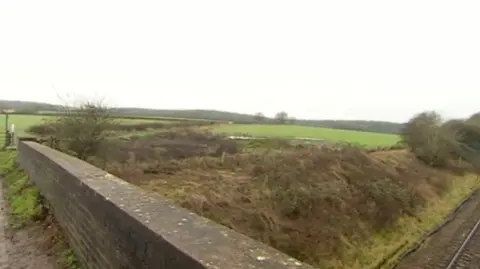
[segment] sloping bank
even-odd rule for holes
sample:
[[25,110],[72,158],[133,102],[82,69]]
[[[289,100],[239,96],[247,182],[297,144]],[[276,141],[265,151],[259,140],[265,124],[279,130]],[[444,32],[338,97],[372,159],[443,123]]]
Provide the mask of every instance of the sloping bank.
[[16,165],[16,151],[10,151],[6,152],[0,152],[0,175],[3,181],[4,197],[7,203],[9,240],[11,241],[9,252],[9,268],[29,268],[34,263],[36,269],[52,268],[75,269],[79,269],[80,266],[73,252],[68,246],[64,239],[60,230],[38,190],[29,179],[27,175]]
[[[368,269],[393,267],[403,253],[421,239],[424,234],[442,222],[445,217],[474,190],[479,186],[478,176],[472,175],[458,176],[426,166],[405,151],[401,150],[368,154],[362,150],[351,148],[318,150],[318,149],[303,148],[290,151],[259,153],[243,153],[218,157],[195,157],[180,161],[165,162],[149,175],[143,175],[141,187],[157,191],[193,212],[211,219],[250,237],[268,244],[298,259],[323,268]],[[141,175],[131,174],[134,170],[117,163],[110,166],[110,172],[132,182],[139,181]],[[135,163],[135,167],[152,167],[147,164]]]

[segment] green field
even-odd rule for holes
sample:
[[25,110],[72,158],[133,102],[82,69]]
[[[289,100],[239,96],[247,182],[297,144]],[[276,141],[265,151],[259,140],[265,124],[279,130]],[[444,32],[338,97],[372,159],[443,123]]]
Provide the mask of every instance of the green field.
[[[369,147],[389,146],[393,145],[399,141],[398,135],[355,131],[303,126],[289,125],[269,125],[247,124],[223,124],[216,127],[213,132],[229,134],[248,134],[254,136],[279,137],[284,138],[312,138],[323,139],[330,142],[337,142],[341,141],[346,142],[363,145]],[[16,134],[22,134],[28,127],[44,123],[46,121],[54,119],[56,116],[38,115],[9,115],[9,124],[15,124]],[[129,124],[135,124],[147,122],[164,122],[161,120],[153,118],[151,120],[146,118],[138,119],[126,118],[128,119],[118,119],[119,122]],[[5,116],[0,114],[0,133],[3,133],[5,124]]]
[[[44,123],[49,120],[53,120],[55,118],[54,116],[36,115],[9,115],[9,125],[14,123],[16,133],[20,133],[26,130],[28,127]],[[152,118],[151,120],[145,119],[118,119],[118,122],[128,124],[135,124],[147,122],[162,122],[164,121],[154,119]],[[0,132],[4,133],[5,125],[5,115],[0,115]],[[167,123],[169,121],[165,121]]]
[[218,125],[213,132],[229,134],[248,134],[254,136],[279,137],[284,138],[310,138],[323,139],[330,142],[337,142],[341,141],[350,143],[359,144],[369,147],[391,146],[398,142],[400,139],[398,135],[345,130],[314,127],[291,125],[268,125],[246,124],[227,124],[223,125]]

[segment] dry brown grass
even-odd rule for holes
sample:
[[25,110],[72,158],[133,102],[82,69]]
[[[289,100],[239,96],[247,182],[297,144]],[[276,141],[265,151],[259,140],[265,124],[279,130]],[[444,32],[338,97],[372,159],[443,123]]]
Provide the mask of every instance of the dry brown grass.
[[256,145],[260,150],[253,150],[245,145],[240,145],[217,136],[186,131],[182,133],[164,134],[141,138],[128,142],[117,141],[115,146],[108,148],[109,158],[105,169],[130,182],[161,193],[190,210],[283,251],[301,260],[321,266],[333,259],[342,259],[346,245],[368,239],[375,232],[391,226],[401,216],[415,216],[418,210],[427,202],[438,198],[447,189],[449,182],[445,173],[429,167],[418,161],[406,150],[387,151],[370,153],[354,147],[340,147],[292,146],[276,142],[271,145]]

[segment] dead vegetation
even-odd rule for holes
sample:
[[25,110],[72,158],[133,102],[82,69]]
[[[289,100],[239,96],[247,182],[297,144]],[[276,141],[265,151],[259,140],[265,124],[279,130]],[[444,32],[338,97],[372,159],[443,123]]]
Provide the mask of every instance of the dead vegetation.
[[[170,151],[170,143],[155,136],[131,143],[124,158],[108,162],[106,169],[128,181],[159,192],[192,211],[216,221],[253,238],[262,241],[304,261],[319,265],[332,258],[340,259],[347,240],[351,243],[366,240],[373,232],[389,226],[401,215],[412,215],[428,200],[441,195],[448,186],[447,178],[440,173],[416,161],[408,152],[402,151],[400,159],[371,155],[355,147],[327,147],[303,146],[272,150],[268,149],[254,151],[239,147],[227,154],[205,149],[203,155],[196,151],[188,158],[183,155],[179,158],[175,151]],[[145,144],[157,146],[146,150]],[[160,155],[151,156],[155,151]],[[163,151],[156,150],[163,147]]]
[[[107,139],[100,135],[101,141],[85,159],[130,182],[160,193],[192,211],[270,245],[298,259],[326,268],[331,268],[331,260],[344,261],[345,249],[360,245],[377,232],[390,227],[401,216],[417,216],[418,211],[428,202],[437,199],[449,188],[451,171],[463,172],[472,167],[480,149],[479,144],[477,118],[443,124],[436,114],[424,113],[410,120],[403,133],[403,142],[387,150],[372,152],[346,145],[293,145],[287,141],[278,139],[235,141],[206,132],[194,131],[190,129],[170,129],[154,135],[131,137],[127,139]],[[70,136],[59,136],[60,140],[72,140],[73,133],[82,132],[83,128],[73,127]],[[68,121],[63,121],[57,128],[72,128]],[[111,125],[102,125],[104,131],[112,129]],[[93,144],[84,139],[84,145]],[[63,143],[61,149],[70,149]],[[91,133],[81,137],[92,137]]]
[[[209,122],[183,121],[170,122],[166,123],[161,121],[157,122],[153,121],[149,122],[127,123],[123,123],[117,119],[113,118],[111,120],[115,119],[115,123],[105,127],[105,129],[111,133],[134,132],[140,132],[150,130],[155,130],[176,128],[195,127],[193,126],[213,125]],[[47,136],[56,135],[59,128],[62,128],[63,124],[55,120],[46,123],[29,127],[27,131],[29,133],[41,136]]]

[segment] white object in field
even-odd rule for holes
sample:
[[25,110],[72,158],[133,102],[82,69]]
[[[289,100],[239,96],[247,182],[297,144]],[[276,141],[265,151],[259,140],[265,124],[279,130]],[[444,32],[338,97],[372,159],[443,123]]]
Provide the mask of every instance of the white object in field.
[[10,130],[12,134],[13,133],[15,132],[15,128],[14,124],[11,124]]

